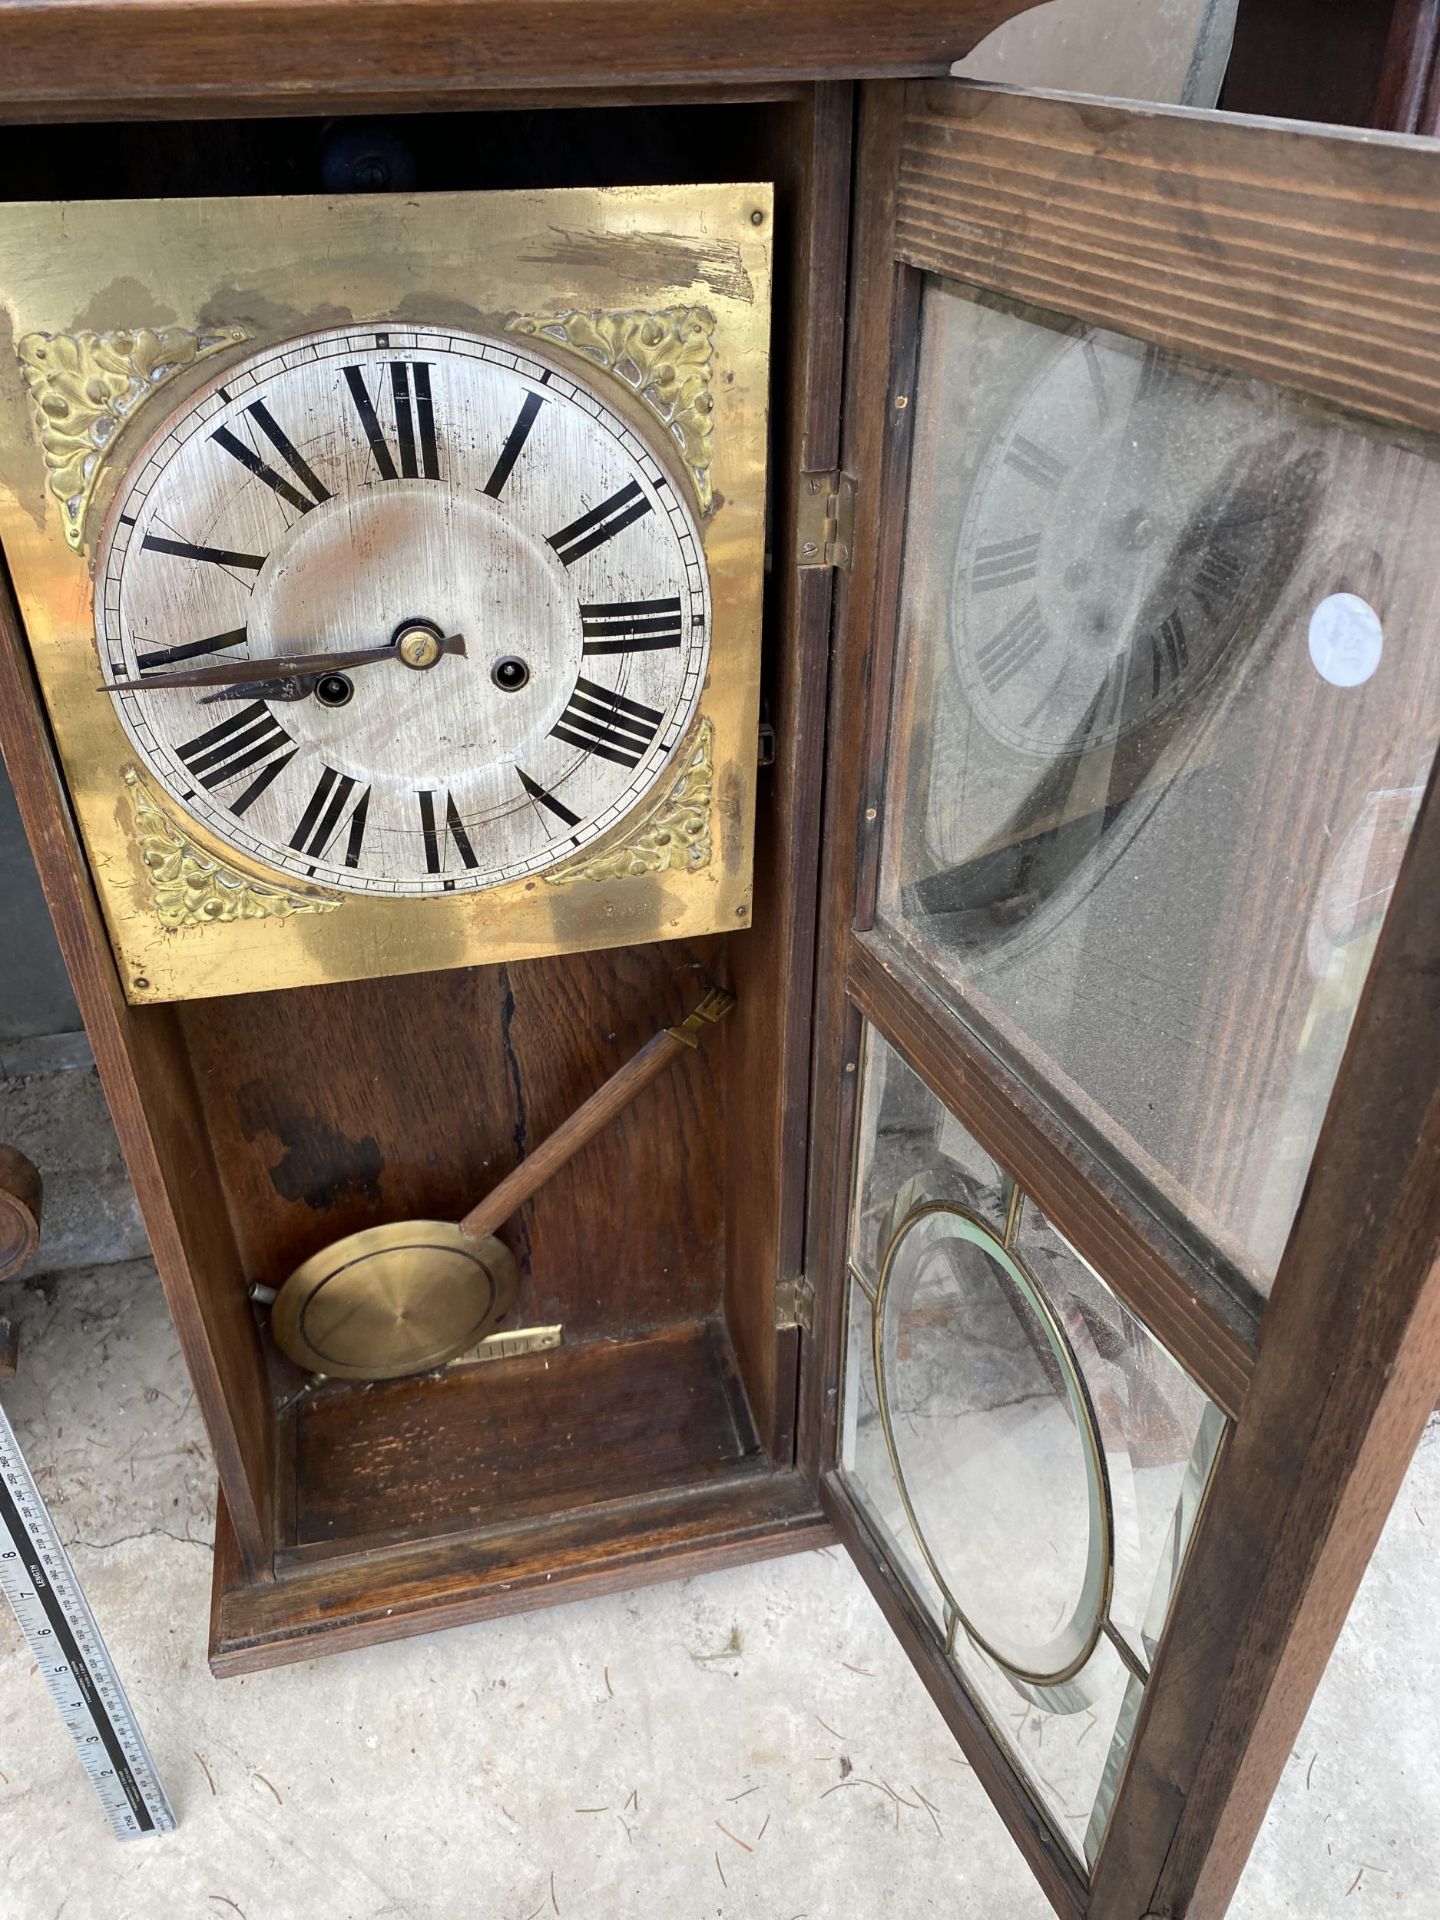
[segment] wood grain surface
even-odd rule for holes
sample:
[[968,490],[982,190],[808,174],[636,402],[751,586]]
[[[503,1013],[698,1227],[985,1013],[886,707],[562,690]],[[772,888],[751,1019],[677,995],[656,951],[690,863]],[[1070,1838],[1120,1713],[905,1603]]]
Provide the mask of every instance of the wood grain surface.
[[778,559],[795,553],[800,471],[828,470],[837,464],[853,104],[851,88],[830,85],[794,113],[772,116],[763,164],[776,183],[778,221],[789,236],[777,253],[777,325],[772,347],[775,518],[762,701],[775,733],[775,762],[758,773],[753,913],[750,931],[730,943],[731,980],[741,1005],[730,1019],[725,1311],[758,1430],[777,1465],[794,1457],[800,1338],[794,1330],[776,1332],[776,1286],[803,1270],[805,1190],[815,976],[817,894],[834,572],[798,569]]
[[1362,412],[1427,428],[1440,426],[1440,207],[1434,191],[1434,152],[1425,143],[1370,133],[1306,141],[1295,128],[1151,109],[1046,99],[925,81],[910,89],[900,170],[896,254],[916,266],[1316,394]]
[[362,1395],[326,1388],[297,1408],[295,1545],[374,1549],[381,1538],[435,1537],[457,1530],[506,1527],[607,1502],[635,1501],[681,1486],[701,1485],[748,1458],[763,1467],[721,1326],[691,1321],[642,1338],[568,1345],[532,1356],[448,1369],[438,1376],[376,1384]]
[[0,1144],[0,1281],[15,1276],[25,1267],[39,1244],[42,1212],[42,1182],[38,1169],[24,1154],[12,1146]]
[[1321,1136],[1299,1217],[1275,1282],[1247,1404],[1210,1493],[1152,1679],[1123,1794],[1094,1878],[1097,1915],[1132,1913],[1135,1888],[1152,1885],[1155,1911],[1218,1920],[1228,1902],[1440,1386],[1440,998],[1437,993],[1435,898],[1440,897],[1440,798],[1433,773]]
[[1440,129],[1440,0],[1395,0],[1379,82],[1368,119],[1373,126],[1434,137]]
[[[844,1320],[845,1248],[858,1066],[859,1021],[847,994],[848,941],[856,903],[862,794],[880,776],[860,750],[830,752],[828,759],[817,922],[819,929],[806,1232],[807,1268],[816,1290],[812,1352],[802,1376],[798,1435],[801,1462],[815,1479],[834,1464]],[[896,350],[894,325],[898,280],[893,254],[896,180],[905,90],[899,83],[878,83],[860,91],[851,278],[847,295],[841,465],[853,475],[885,472],[887,439],[894,431],[889,378]],[[854,564],[835,581],[835,653],[830,677],[827,743],[866,739],[871,673],[872,620],[890,502],[873,483],[857,493]]]
[[460,1223],[461,1230],[477,1240],[495,1233],[505,1220],[596,1136],[653,1081],[689,1049],[676,1032],[666,1029],[655,1035],[618,1069],[490,1192],[469,1211]]
[[364,104],[443,106],[447,99],[491,89],[640,86],[656,83],[840,78],[864,74],[943,73],[996,26],[1036,0],[841,0],[764,0],[733,9],[651,0],[365,0],[113,0],[4,0],[0,7],[0,115],[14,119],[160,118],[169,115],[338,111]]
[[[302,1260],[349,1232],[399,1218],[454,1220],[523,1160],[663,1024],[681,1020],[724,968],[721,942],[675,943],[487,968],[190,1003],[181,1012],[243,1261],[249,1277],[276,1285]],[[521,1266],[520,1314],[527,1323],[563,1323],[570,1338],[647,1330],[669,1321],[702,1319],[720,1303],[723,1257],[725,1056],[734,1016],[637,1100],[508,1220],[504,1235]]]
[[440,1541],[296,1570],[266,1583],[246,1582],[238,1566],[229,1517],[222,1502],[218,1516],[209,1664],[222,1677],[577,1598],[693,1575],[755,1559],[825,1546],[835,1538],[810,1489],[795,1472],[759,1473],[743,1467],[737,1476],[703,1487],[661,1493],[635,1505],[592,1506],[581,1512],[484,1536],[454,1535]]

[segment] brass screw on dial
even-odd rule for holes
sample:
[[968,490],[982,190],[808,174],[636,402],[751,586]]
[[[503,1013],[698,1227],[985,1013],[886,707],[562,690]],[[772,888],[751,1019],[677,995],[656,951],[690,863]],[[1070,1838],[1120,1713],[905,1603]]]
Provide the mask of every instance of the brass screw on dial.
[[395,646],[400,658],[405,665],[418,670],[432,667],[441,656],[440,637],[427,627],[416,625],[403,628],[396,638]]

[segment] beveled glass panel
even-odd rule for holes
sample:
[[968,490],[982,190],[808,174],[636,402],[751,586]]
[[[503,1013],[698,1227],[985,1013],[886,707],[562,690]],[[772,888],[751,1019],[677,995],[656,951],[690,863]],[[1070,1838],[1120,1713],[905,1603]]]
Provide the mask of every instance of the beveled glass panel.
[[1164,1623],[1192,1525],[1224,1428],[1223,1417],[1199,1388],[1035,1206],[1026,1199],[1016,1221],[1014,1251],[1064,1327],[1088,1389],[1100,1433],[1110,1505],[1114,1563],[1108,1620],[1148,1670]]
[[1357,423],[1286,391],[930,280],[924,294],[878,915],[942,992],[1239,1287],[1266,1292],[1290,1227],[1377,934],[1440,734],[1440,649],[1433,644],[1440,584],[1440,477],[1429,442]]
[[853,1276],[849,1287],[839,1464],[849,1487],[886,1554],[942,1639],[945,1631],[945,1602],[907,1518],[900,1489],[894,1474],[880,1409],[874,1366],[874,1327],[871,1298]]
[[[854,1242],[878,1239],[875,1281],[852,1266],[842,1404],[840,1475],[897,1575],[910,1589],[935,1638],[1081,1866],[1095,1859],[1150,1673],[1225,1426],[1221,1413],[1021,1190],[1001,1181],[984,1152],[880,1035],[868,1028],[855,1171]],[[937,1182],[966,1181],[988,1166],[996,1180],[980,1179],[977,1208],[930,1191]]]
[[865,1029],[862,1092],[857,1142],[858,1160],[852,1201],[851,1260],[873,1290],[878,1282],[881,1260],[900,1216],[926,1200],[947,1200],[1003,1231],[1009,1200],[1009,1181],[1000,1168],[955,1120],[898,1052],[873,1028]]
[[879,1304],[880,1403],[907,1506],[934,1573],[968,1633],[1011,1671],[1037,1682],[1060,1683],[1078,1671],[1095,1645],[1112,1575],[1109,1496],[1096,1420],[1069,1341],[1023,1270],[988,1229],[943,1204],[932,1204],[909,1215],[887,1254]]

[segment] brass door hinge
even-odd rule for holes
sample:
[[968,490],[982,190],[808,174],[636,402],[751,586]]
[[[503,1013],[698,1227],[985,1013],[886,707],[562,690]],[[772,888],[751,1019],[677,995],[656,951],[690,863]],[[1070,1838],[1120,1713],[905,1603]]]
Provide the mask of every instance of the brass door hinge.
[[806,471],[800,475],[797,564],[801,568],[852,568],[857,482],[844,471],[820,472]]
[[779,1281],[777,1288],[775,1321],[778,1330],[797,1328],[813,1334],[815,1298],[813,1285],[803,1274]]

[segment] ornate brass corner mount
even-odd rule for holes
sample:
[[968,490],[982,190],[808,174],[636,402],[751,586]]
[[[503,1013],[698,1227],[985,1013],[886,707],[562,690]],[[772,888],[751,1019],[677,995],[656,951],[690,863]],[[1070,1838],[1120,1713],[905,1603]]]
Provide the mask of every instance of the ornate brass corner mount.
[[323,895],[292,892],[260,882],[219,861],[195,844],[155,805],[134,767],[126,767],[123,777],[131,799],[138,842],[154,894],[157,917],[166,928],[181,929],[217,922],[288,917],[299,913],[331,911],[340,901]]
[[547,885],[568,886],[580,881],[608,881],[669,871],[699,872],[709,865],[712,851],[711,816],[714,729],[710,720],[702,718],[690,744],[681,752],[679,772],[654,810],[641,820],[625,840],[592,858],[581,858],[544,874]]
[[242,342],[250,336],[239,328],[188,329],[176,327],[157,331],[146,329],[71,334],[34,332],[22,336],[16,350],[38,420],[51,493],[60,501],[67,544],[77,552],[83,547],[86,516],[109,448],[124,423],[154,391],[199,360]]
[[714,402],[712,387],[715,314],[701,307],[675,307],[656,311],[564,311],[553,314],[519,314],[508,321],[508,329],[567,347],[605,369],[633,391],[664,426],[692,478],[702,514],[708,513],[714,503],[710,477]]

